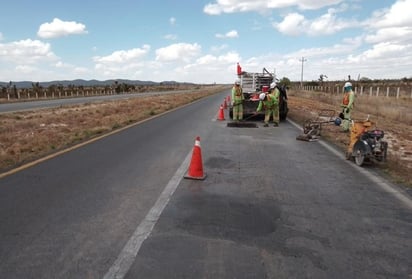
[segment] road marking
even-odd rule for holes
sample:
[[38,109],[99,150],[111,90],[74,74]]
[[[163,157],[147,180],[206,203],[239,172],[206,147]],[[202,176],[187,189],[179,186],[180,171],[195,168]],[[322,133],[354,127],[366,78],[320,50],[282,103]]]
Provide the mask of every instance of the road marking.
[[149,236],[157,222],[162,212],[166,206],[186,172],[191,158],[191,152],[190,152],[166,186],[156,202],[142,221],[138,226],[122,250],[113,264],[103,278],[106,279],[123,279],[134,262],[144,240]]
[[59,156],[63,154],[71,151],[99,140],[118,133],[154,119],[185,107],[197,102],[201,101],[203,99],[199,99],[192,102],[169,110],[147,118],[120,128],[111,131],[99,136],[97,136],[75,145],[61,150],[46,156],[40,158],[33,161],[12,169],[3,173],[0,173],[0,179],[18,172],[31,167],[48,160]]
[[[345,155],[329,144],[321,140],[317,141],[324,147],[330,151],[337,156],[343,159],[353,168],[367,177],[373,182],[386,192],[390,194],[403,203],[408,209],[412,210],[412,199],[405,193],[400,189],[396,188],[382,178],[353,163],[352,161],[346,160]],[[302,131],[302,127],[296,123],[288,119],[287,121]]]

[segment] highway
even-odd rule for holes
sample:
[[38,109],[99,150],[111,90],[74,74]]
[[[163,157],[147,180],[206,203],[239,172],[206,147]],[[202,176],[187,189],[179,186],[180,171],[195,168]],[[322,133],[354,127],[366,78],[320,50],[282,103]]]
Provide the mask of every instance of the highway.
[[51,108],[70,105],[75,105],[87,103],[93,103],[109,101],[131,99],[140,97],[157,95],[162,94],[176,94],[186,92],[192,92],[197,90],[175,90],[171,91],[153,92],[129,93],[125,93],[109,95],[88,96],[82,97],[72,97],[49,99],[43,99],[43,98],[27,100],[15,102],[14,101],[8,102],[0,103],[0,113],[5,113],[21,111],[47,108]]
[[[295,139],[300,130],[290,121],[282,122],[280,127],[264,127],[259,121],[256,128],[241,128],[227,127],[228,120],[216,121],[220,104],[229,91],[215,95],[108,136],[0,179],[0,278],[348,278],[412,278],[412,199],[400,185],[394,185],[379,177],[372,166],[357,167],[332,146],[324,142],[302,142]],[[206,180],[194,180],[182,178],[190,163],[195,139],[199,135]]]

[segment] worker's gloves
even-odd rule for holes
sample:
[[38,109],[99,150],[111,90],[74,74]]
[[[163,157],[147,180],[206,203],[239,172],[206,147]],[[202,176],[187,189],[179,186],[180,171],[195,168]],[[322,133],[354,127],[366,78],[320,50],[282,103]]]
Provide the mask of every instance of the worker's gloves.
[[349,113],[350,111],[350,109],[349,108],[345,108],[345,113]]

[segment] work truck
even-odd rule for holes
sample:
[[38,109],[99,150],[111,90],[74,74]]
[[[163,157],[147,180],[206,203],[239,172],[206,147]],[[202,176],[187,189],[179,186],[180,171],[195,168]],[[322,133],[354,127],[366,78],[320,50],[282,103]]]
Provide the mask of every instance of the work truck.
[[[238,73],[244,97],[243,106],[243,113],[244,119],[255,118],[260,118],[264,117],[264,111],[259,112],[257,113],[256,111],[259,104],[259,94],[263,92],[263,93],[267,93],[269,91],[270,85],[274,81],[278,83],[274,73],[269,72],[266,68],[263,68],[262,72],[247,72],[243,71]],[[279,101],[279,116],[280,120],[286,119],[288,111],[287,97],[286,86],[278,84],[277,86],[280,92]],[[233,107],[229,105],[229,115],[232,120],[233,117]]]

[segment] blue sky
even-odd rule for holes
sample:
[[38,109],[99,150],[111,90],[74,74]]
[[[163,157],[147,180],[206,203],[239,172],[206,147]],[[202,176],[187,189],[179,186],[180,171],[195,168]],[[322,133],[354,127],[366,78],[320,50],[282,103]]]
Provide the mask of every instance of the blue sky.
[[125,79],[158,81],[173,80],[181,82],[210,83],[232,83],[236,77],[236,62],[240,63],[244,71],[261,72],[264,67],[273,72],[280,78],[285,77],[300,82],[302,67],[301,58],[305,58],[303,73],[303,80],[317,80],[322,73],[330,80],[343,80],[348,77],[389,78],[412,77],[412,0],[200,0],[102,0],[98,1],[6,0],[1,4],[2,11],[0,19],[0,81],[42,81],[84,79],[88,80]]

